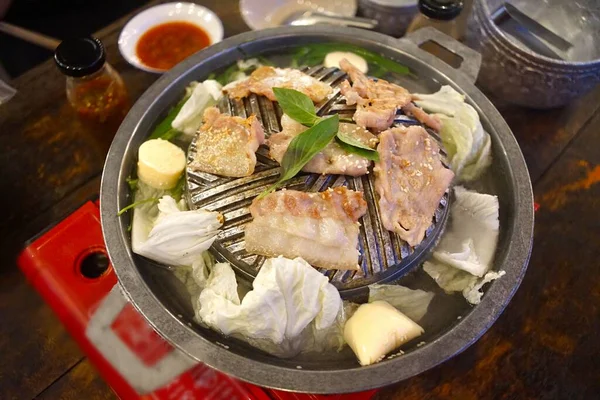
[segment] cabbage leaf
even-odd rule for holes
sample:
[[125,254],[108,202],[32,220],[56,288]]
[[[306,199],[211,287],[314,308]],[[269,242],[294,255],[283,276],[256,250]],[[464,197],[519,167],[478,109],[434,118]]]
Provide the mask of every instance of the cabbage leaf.
[[174,119],[171,124],[172,128],[188,135],[194,135],[202,125],[203,117],[203,113],[206,108],[214,105],[222,98],[221,85],[217,82],[213,80],[207,80],[203,82],[191,85],[191,94],[185,102]]
[[279,257],[267,259],[261,268],[253,283],[253,289],[240,300],[235,275],[230,265],[225,263],[216,264],[212,270],[196,304],[196,316],[197,320],[227,335],[231,335],[242,339],[254,346],[280,357],[291,357],[304,350],[320,348],[317,341],[339,347],[339,335],[337,326],[346,318],[344,313],[340,312],[342,301],[336,288],[329,283],[327,278],[299,257],[293,260]]
[[380,284],[369,285],[369,303],[380,300],[385,301],[393,306],[412,320],[416,322],[420,321],[426,313],[430,303],[434,297],[434,293],[424,291],[418,289],[414,290],[400,285]]
[[471,105],[465,103],[465,97],[450,86],[444,85],[438,92],[431,94],[415,94],[415,104],[431,113],[436,113],[442,122],[440,134],[452,168],[460,181],[471,181],[480,177],[491,163],[491,140],[489,134],[484,131],[477,112]]
[[498,240],[499,226],[499,202],[496,196],[474,192],[461,187],[455,187],[454,192],[456,200],[451,206],[449,226],[446,232],[434,250],[432,258],[423,264],[424,271],[432,277],[441,288],[447,292],[462,292],[464,297],[472,304],[477,304],[480,300],[482,294],[480,290],[484,284],[503,275],[502,271],[498,272],[490,271]]
[[165,195],[158,201],[158,214],[153,218],[152,209],[135,208],[132,235],[132,250],[136,253],[157,262],[172,266],[191,266],[213,243],[222,224],[222,218],[219,213],[200,209],[196,210],[186,211],[183,202],[177,203],[171,196]]

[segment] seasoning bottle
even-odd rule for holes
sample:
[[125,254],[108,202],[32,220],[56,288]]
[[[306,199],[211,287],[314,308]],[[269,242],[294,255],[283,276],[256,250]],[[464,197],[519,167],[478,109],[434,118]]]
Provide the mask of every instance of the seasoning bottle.
[[66,93],[69,102],[79,115],[86,119],[104,124],[113,122],[119,124],[127,113],[129,109],[129,100],[126,88],[120,76],[106,61],[106,55],[102,42],[96,38],[90,37],[85,37],[65,40],[56,48],[54,58],[59,69],[66,77]]
[[419,0],[418,3],[419,12],[408,27],[407,32],[412,32],[424,27],[432,27],[456,39],[461,39],[464,34],[464,27],[459,26],[457,18],[463,9],[463,0]]

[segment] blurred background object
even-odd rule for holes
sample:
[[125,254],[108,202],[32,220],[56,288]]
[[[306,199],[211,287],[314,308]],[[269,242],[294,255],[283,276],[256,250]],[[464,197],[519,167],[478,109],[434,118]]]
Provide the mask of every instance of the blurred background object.
[[60,42],[59,40],[18,26],[1,21],[0,22],[0,32],[4,33],[8,35],[25,41],[36,45],[53,51],[57,47]]
[[[494,96],[513,104],[542,109],[567,105],[576,98],[588,92],[600,82],[600,3],[596,0],[579,0],[568,2],[557,0],[514,0],[510,2],[527,16],[573,45],[565,51],[514,20],[498,19],[496,11],[504,5],[503,0],[482,0],[476,2],[468,30],[467,44],[482,54],[483,62],[478,81],[478,85]],[[494,15],[499,22],[494,23]],[[497,78],[504,75],[504,79]]]
[[15,89],[11,87],[0,79],[0,105],[1,105],[9,100],[16,94],[16,90]]
[[[33,31],[55,38],[80,37],[88,35],[98,30],[124,15],[145,4],[145,0],[104,0],[100,2],[94,2],[87,0],[0,0],[0,20]],[[0,79],[7,81],[20,75],[27,70],[52,57],[52,51],[40,47],[0,32],[0,70],[4,70],[4,77],[0,71]]]
[[419,13],[416,15],[407,29],[407,33],[413,32],[422,28],[428,27],[432,27],[449,36],[455,39],[461,39],[464,35],[464,31],[459,31],[458,18],[463,11],[463,0],[419,0],[418,5]]
[[310,11],[298,11],[289,15],[282,23],[286,25],[299,26],[304,26],[320,24],[329,24],[343,26],[355,27],[365,29],[373,29],[377,27],[379,21],[373,19],[358,17],[344,17],[333,14]]
[[299,12],[310,11],[321,13],[329,13],[344,17],[351,17],[355,15],[357,9],[356,0],[312,0],[308,1],[302,0],[240,0],[239,6],[241,15],[248,26],[254,30],[263,29],[283,25],[288,18],[292,15]]
[[358,8],[361,15],[378,20],[379,24],[377,30],[383,33],[396,37],[403,35],[411,21],[418,12],[417,4],[417,0],[358,0]]

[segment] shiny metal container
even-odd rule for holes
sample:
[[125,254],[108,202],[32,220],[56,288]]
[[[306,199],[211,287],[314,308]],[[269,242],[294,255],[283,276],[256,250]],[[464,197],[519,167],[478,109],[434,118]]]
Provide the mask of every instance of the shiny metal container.
[[[468,25],[467,44],[482,55],[482,64],[477,83],[486,92],[507,102],[531,108],[545,109],[563,106],[594,88],[600,81],[600,58],[596,52],[583,50],[592,58],[585,60],[580,51],[579,57],[572,57],[571,53],[562,55],[564,59],[551,58],[539,54],[521,44],[496,25],[490,16],[500,7],[504,0],[480,0],[475,2],[473,13]],[[562,9],[558,7],[548,7],[545,12],[538,15],[539,22],[550,24],[560,33],[568,35],[569,31],[559,32],[561,21],[565,21],[564,15],[556,14]],[[571,40],[575,46],[579,46],[588,33],[590,41],[600,47],[600,31],[596,23],[586,23],[583,29],[582,36],[578,36]],[[533,16],[535,9],[553,2],[545,1],[517,2]],[[566,2],[587,7],[592,1]],[[587,20],[584,13],[581,20]],[[596,14],[590,10],[592,18]]]
[[414,17],[418,13],[417,0],[413,1],[406,5],[394,6],[385,4],[389,2],[381,2],[370,0],[358,0],[358,8],[360,15],[377,20],[379,24],[375,30],[395,37],[399,37],[403,35]]
[[[125,295],[161,336],[192,358],[233,376],[258,385],[300,392],[323,393],[339,393],[360,391],[385,386],[421,373],[459,353],[477,340],[497,319],[517,289],[525,273],[532,245],[533,229],[533,198],[530,178],[520,149],[507,124],[492,104],[473,84],[481,61],[476,52],[432,29],[423,29],[400,40],[381,34],[357,29],[326,26],[286,27],[245,33],[225,40],[192,56],[162,76],[138,100],[117,132],[106,160],[100,195],[102,226],[107,249]],[[211,72],[229,65],[237,60],[262,54],[285,52],[295,45],[309,42],[336,42],[353,44],[380,53],[409,67],[412,73],[401,78],[398,82],[413,92],[434,92],[442,85],[450,85],[465,95],[467,100],[478,112],[484,127],[491,135],[494,162],[482,184],[489,191],[499,196],[501,232],[493,269],[506,271],[506,275],[488,286],[480,304],[472,308],[459,296],[444,296],[431,279],[419,268],[402,278],[402,284],[415,288],[438,291],[421,323],[426,333],[416,341],[427,342],[419,347],[415,342],[403,347],[404,355],[390,356],[375,365],[360,367],[353,352],[347,346],[342,352],[300,356],[289,359],[281,359],[258,350],[243,342],[220,334],[196,322],[189,292],[173,273],[133,254],[128,230],[129,216],[117,217],[117,211],[129,203],[130,190],[126,180],[135,167],[138,148],[171,107],[178,102],[190,81],[206,79]],[[456,70],[417,46],[429,40],[434,40],[462,57],[463,64]]]

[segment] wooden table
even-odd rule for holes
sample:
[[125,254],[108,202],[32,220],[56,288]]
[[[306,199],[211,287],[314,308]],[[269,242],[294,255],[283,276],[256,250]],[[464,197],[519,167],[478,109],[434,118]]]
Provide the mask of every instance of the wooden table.
[[[600,91],[599,87],[569,107],[547,111],[535,111],[496,103],[518,139],[528,164],[540,210],[536,214],[535,243],[530,265],[523,284],[502,316],[477,343],[453,359],[419,376],[379,392],[378,399],[593,399],[600,394],[600,266]],[[46,398],[51,399],[108,399],[114,396],[43,301],[27,283],[15,264],[15,257],[23,242],[97,192],[104,158],[114,132],[91,130],[80,124],[65,102],[64,79],[50,60],[12,82],[19,92],[13,100],[0,107],[0,177],[1,186],[0,257],[0,399]],[[137,98],[158,77],[132,68],[120,56],[115,42],[127,16],[97,33],[107,47],[108,60],[122,75],[133,98]],[[226,37],[248,29],[241,19],[236,1],[211,0],[201,2],[217,12],[224,23]]]

